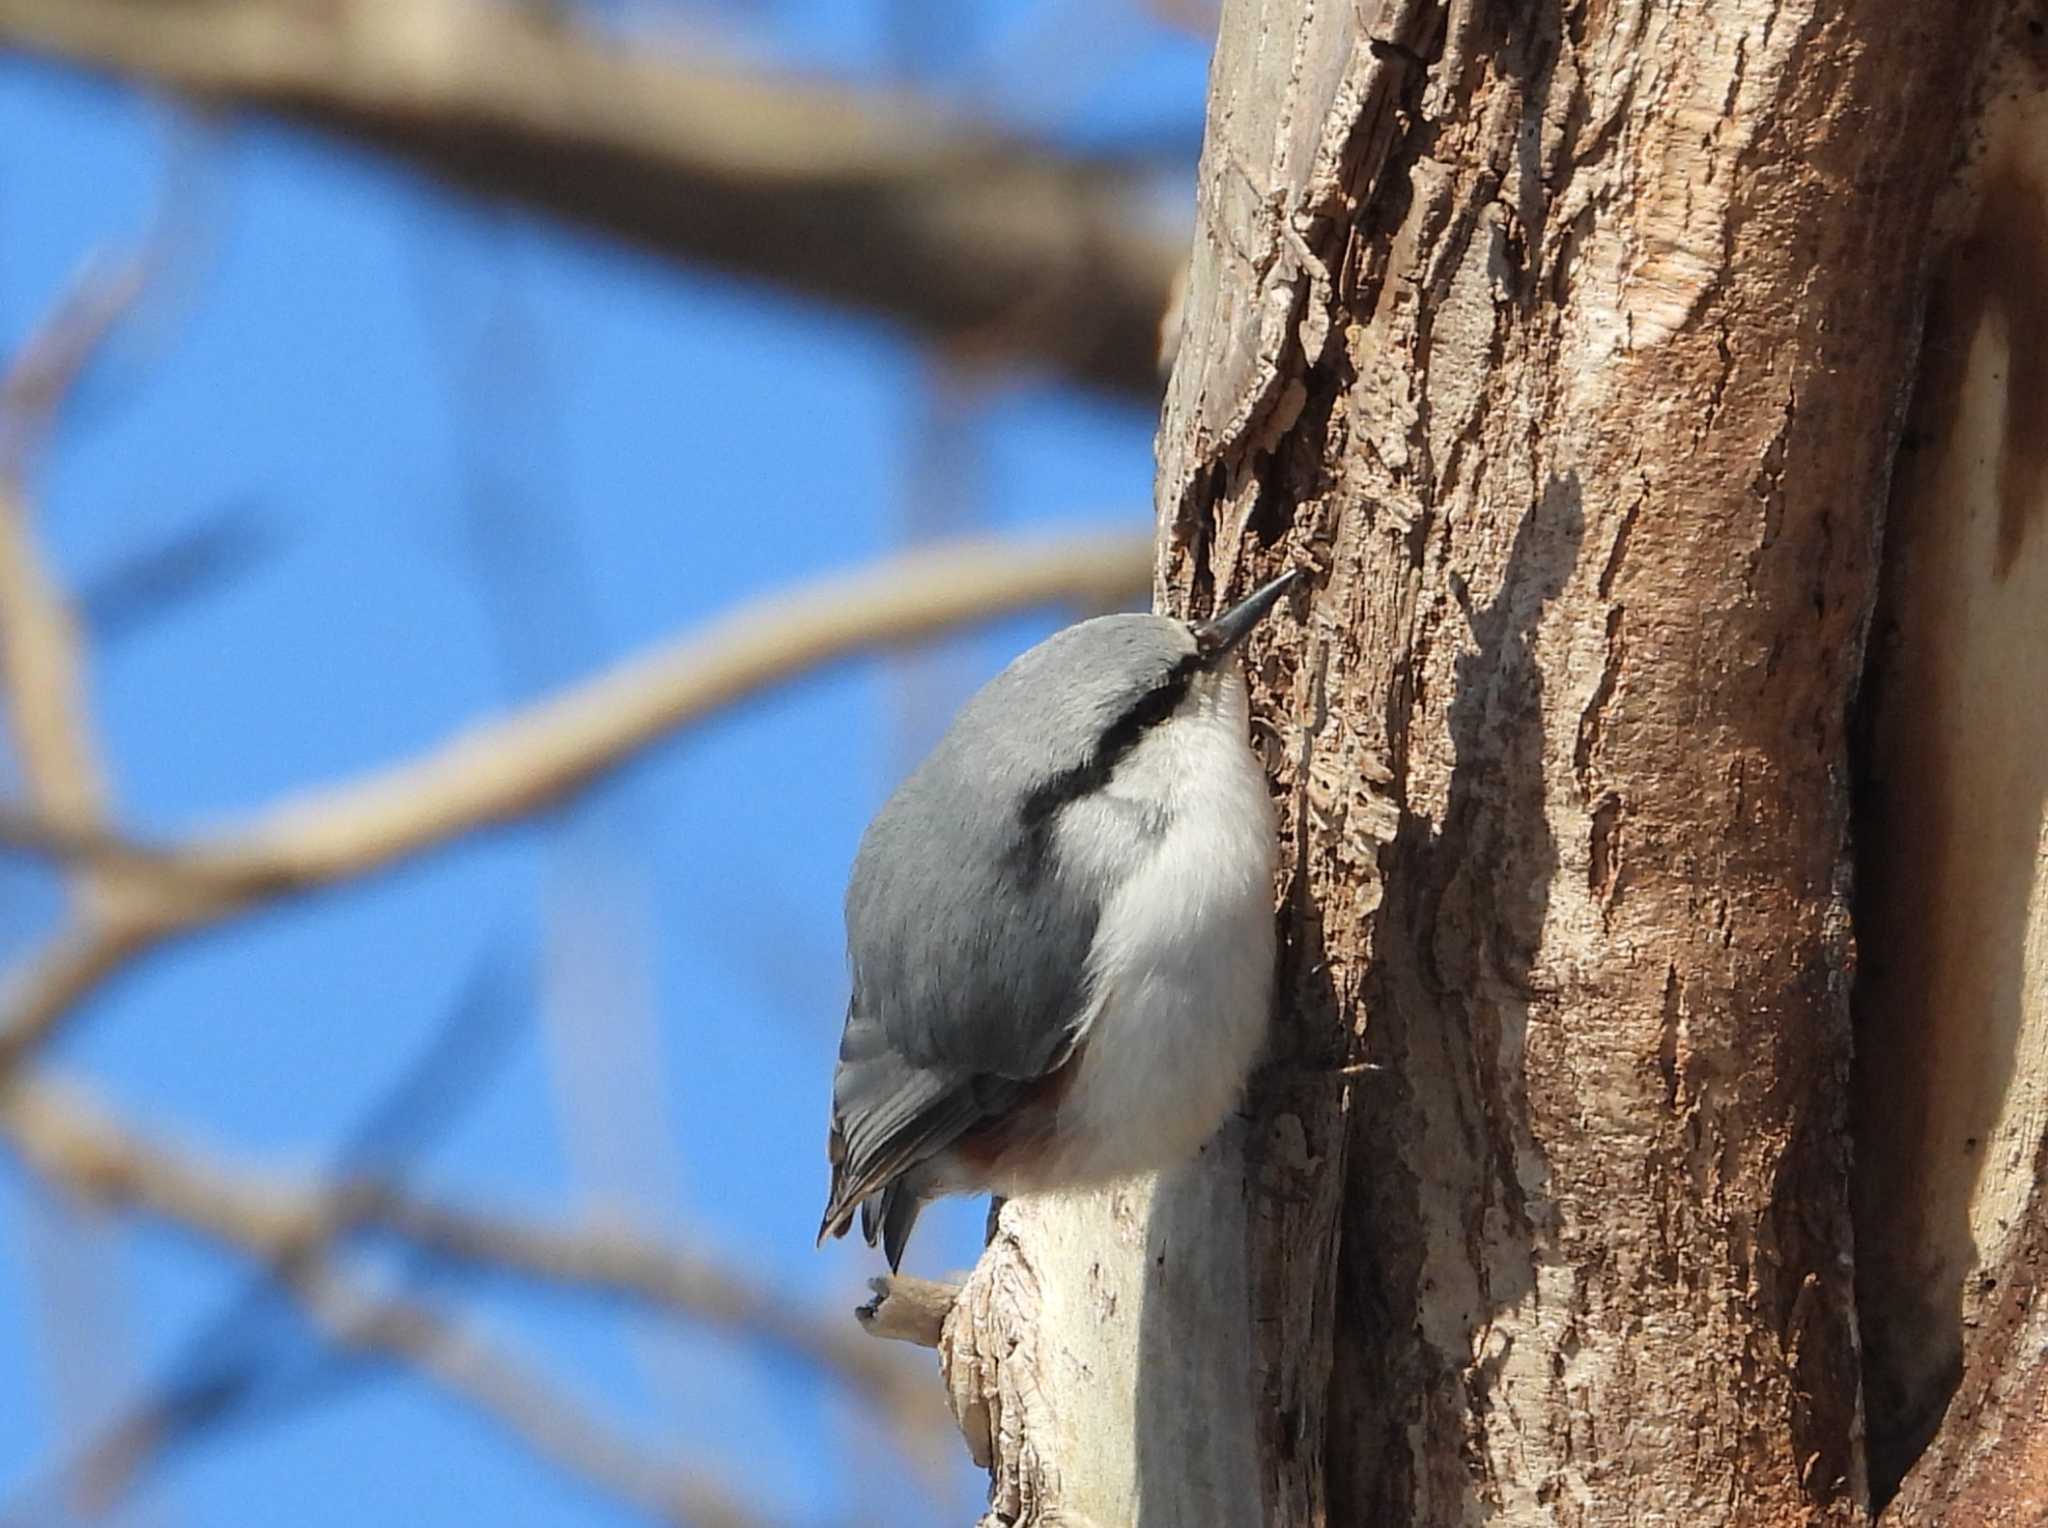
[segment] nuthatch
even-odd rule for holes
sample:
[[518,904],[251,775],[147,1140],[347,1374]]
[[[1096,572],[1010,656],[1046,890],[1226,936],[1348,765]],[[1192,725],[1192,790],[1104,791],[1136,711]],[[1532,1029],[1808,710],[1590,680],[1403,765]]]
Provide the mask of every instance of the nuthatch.
[[819,1237],[843,1235],[859,1208],[864,1236],[896,1268],[923,1202],[948,1193],[991,1191],[1006,1195],[1080,1187],[1175,1164],[1192,1156],[1236,1103],[1266,1035],[1273,983],[1275,818],[1264,775],[1248,741],[1248,695],[1234,652],[1297,576],[1297,569],[1204,624],[1140,614],[1103,616],[1068,627],[1022,655],[969,700],[931,754],[891,797],[863,835],[845,902],[852,991],[833,1087],[830,1194]]

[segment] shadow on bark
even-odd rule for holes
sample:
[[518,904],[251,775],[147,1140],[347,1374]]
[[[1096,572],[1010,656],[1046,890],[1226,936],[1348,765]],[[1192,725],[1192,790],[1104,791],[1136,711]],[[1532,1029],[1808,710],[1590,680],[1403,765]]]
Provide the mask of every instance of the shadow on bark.
[[[1576,561],[1584,530],[1580,485],[1556,476],[1521,522],[1494,599],[1476,610],[1454,573],[1450,585],[1467,618],[1472,651],[1459,659],[1448,724],[1454,754],[1447,808],[1437,825],[1410,811],[1382,856],[1387,892],[1377,964],[1367,988],[1373,1055],[1396,1072],[1353,1118],[1351,1183],[1342,1228],[1329,1449],[1331,1522],[1451,1522],[1485,1506],[1485,1462],[1426,1441],[1471,1433],[1471,1417],[1489,1406],[1495,1356],[1476,1350],[1491,1313],[1526,1298],[1553,1228],[1549,1202],[1528,1192],[1545,1174],[1541,1150],[1530,1131],[1524,1052],[1531,994],[1527,985],[1560,859],[1544,808],[1543,676],[1533,645],[1546,608],[1559,596]],[[1403,738],[1410,722],[1403,693],[1390,732]]]

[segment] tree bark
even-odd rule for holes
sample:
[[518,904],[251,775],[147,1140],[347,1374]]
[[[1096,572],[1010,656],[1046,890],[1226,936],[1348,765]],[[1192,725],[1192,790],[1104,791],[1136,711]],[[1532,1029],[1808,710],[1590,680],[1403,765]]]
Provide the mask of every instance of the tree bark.
[[[1851,708],[1875,596],[1886,484],[1916,355],[1937,191],[1960,146],[1989,6],[1732,0],[1717,5],[1232,1],[1213,70],[1196,252],[1160,439],[1161,595],[1168,608],[1202,612],[1288,561],[1319,570],[1305,626],[1271,621],[1248,658],[1286,827],[1281,1001],[1270,1064],[1237,1124],[1186,1170],[1111,1203],[1011,1205],[948,1334],[981,1390],[1020,1398],[992,1433],[996,1523],[1047,1521],[1052,1505],[1102,1524],[1851,1523],[1868,1512],[1849,1198]],[[1056,1424],[1089,1406],[1083,1437]]]

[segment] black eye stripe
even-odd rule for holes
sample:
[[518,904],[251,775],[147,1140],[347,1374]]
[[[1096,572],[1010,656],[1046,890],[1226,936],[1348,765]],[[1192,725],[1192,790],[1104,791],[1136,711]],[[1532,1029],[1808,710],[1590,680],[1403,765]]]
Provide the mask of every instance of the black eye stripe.
[[1020,822],[1029,830],[1039,830],[1059,808],[1106,785],[1116,766],[1152,728],[1169,718],[1184,700],[1195,675],[1203,668],[1203,655],[1198,651],[1180,659],[1159,685],[1137,700],[1107,730],[1086,762],[1057,774],[1031,792],[1020,807]]

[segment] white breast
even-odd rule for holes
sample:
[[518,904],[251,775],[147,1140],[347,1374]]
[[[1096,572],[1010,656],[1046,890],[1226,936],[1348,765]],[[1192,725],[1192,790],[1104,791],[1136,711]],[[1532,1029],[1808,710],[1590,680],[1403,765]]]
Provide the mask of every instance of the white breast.
[[1075,1186],[1175,1164],[1192,1156],[1236,1103],[1267,1034],[1274,962],[1274,813],[1263,774],[1248,742],[1246,686],[1234,662],[1218,674],[1200,676],[1180,712],[1153,730],[1119,763],[1107,788],[1063,810],[1056,837],[1062,873],[1086,877],[1107,892],[1088,962],[1092,1011],[1073,1083],[1061,1098],[1054,1150],[1013,1168],[1003,1192]]

